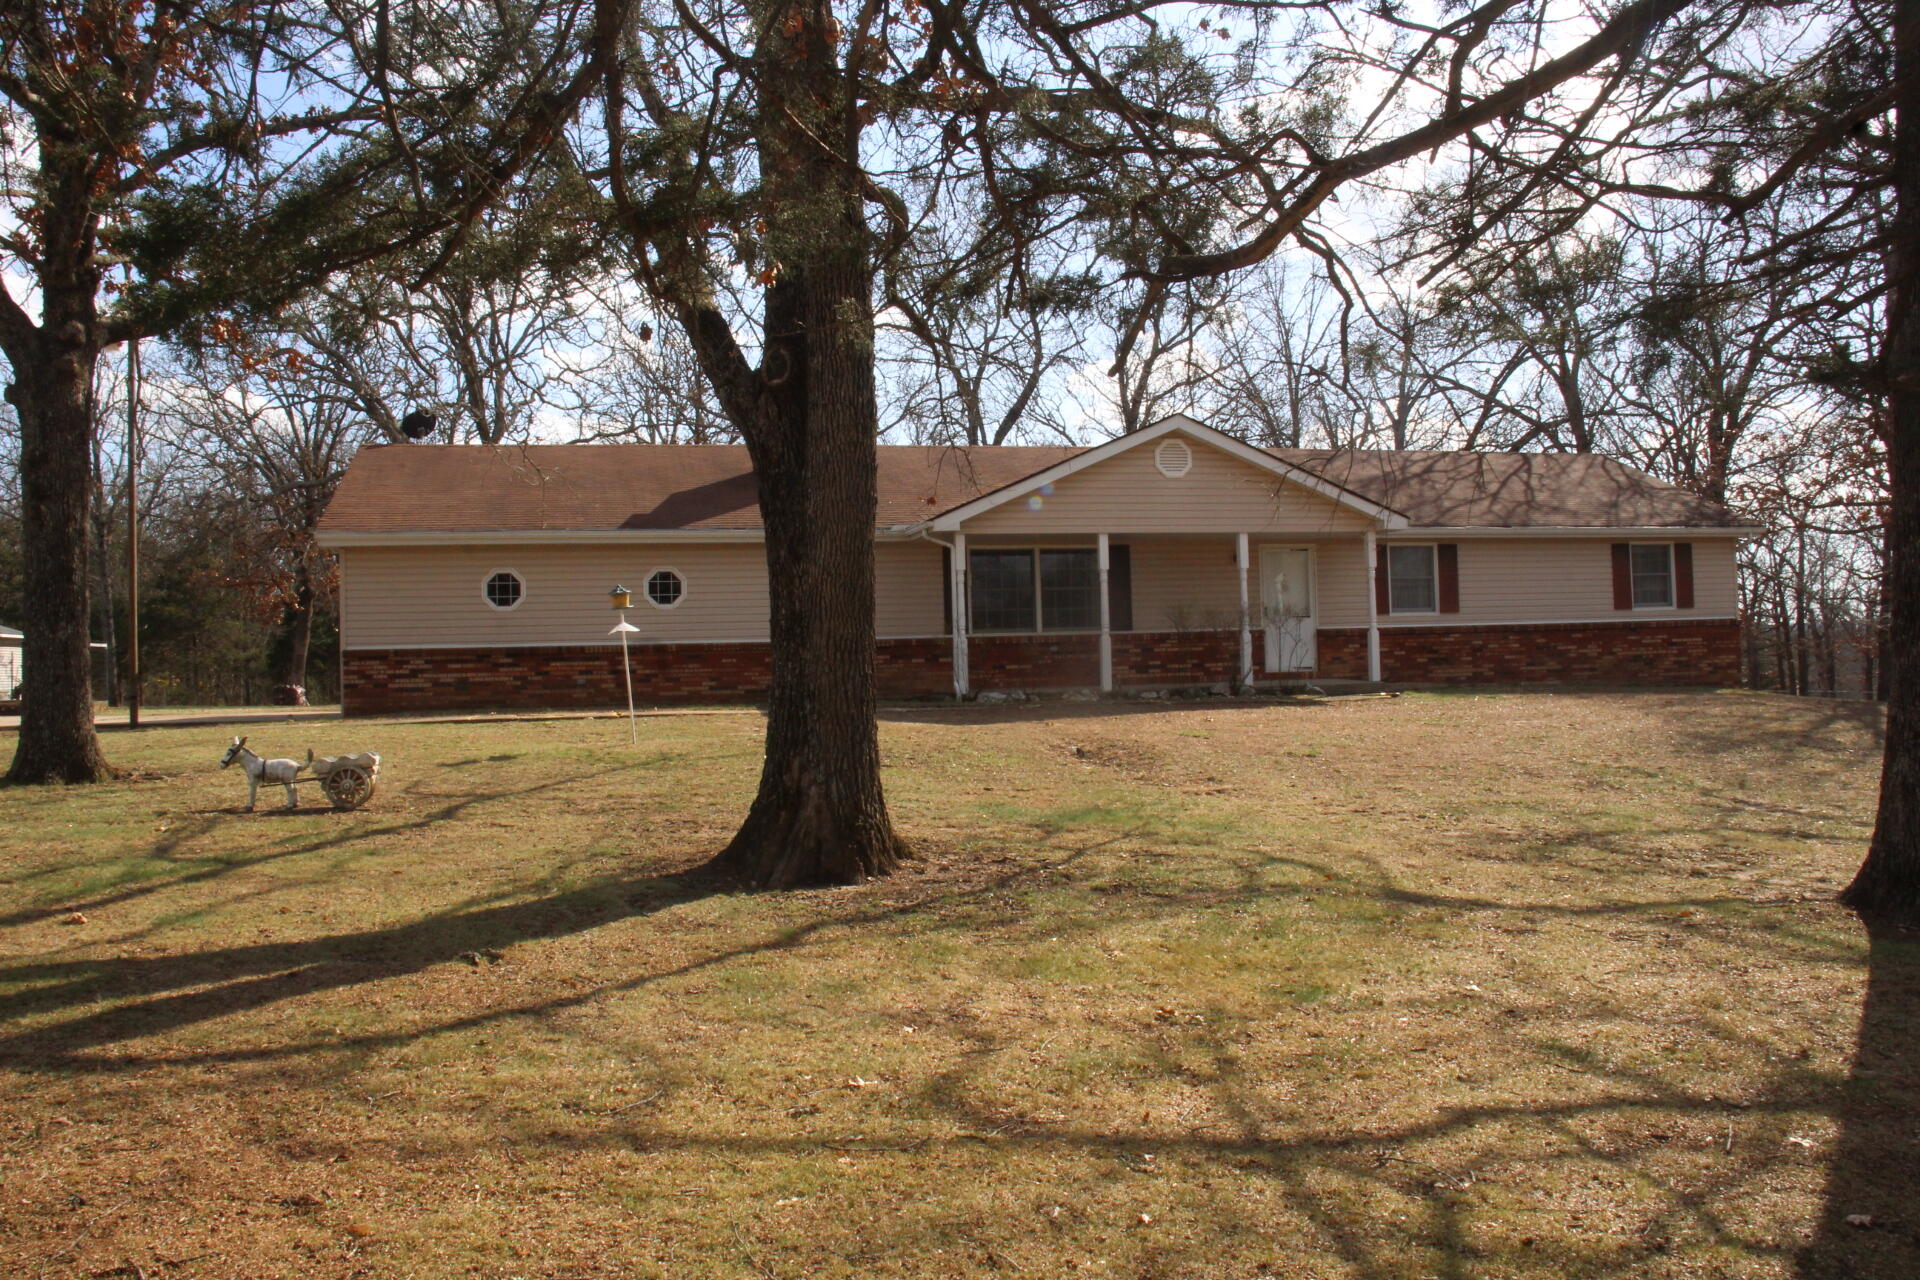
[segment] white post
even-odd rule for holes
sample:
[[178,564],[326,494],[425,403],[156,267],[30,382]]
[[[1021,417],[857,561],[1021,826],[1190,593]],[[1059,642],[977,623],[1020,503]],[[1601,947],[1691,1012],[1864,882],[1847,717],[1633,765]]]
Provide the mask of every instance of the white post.
[[1109,584],[1110,554],[1109,534],[1103,532],[1097,535],[1097,555],[1100,631],[1099,651],[1100,665],[1100,685],[1102,692],[1111,692],[1114,686]]
[[1239,639],[1239,655],[1240,691],[1250,691],[1253,684],[1253,656],[1249,584],[1250,553],[1249,534],[1241,533],[1236,536],[1236,561],[1238,577],[1240,632]]
[[1368,624],[1367,633],[1367,680],[1377,683],[1381,681],[1381,660],[1378,618],[1378,557],[1375,531],[1369,528],[1364,535],[1364,551],[1367,581],[1366,596]]
[[949,589],[951,602],[952,634],[952,674],[956,698],[963,699],[971,692],[967,635],[968,631],[967,570],[966,536],[956,531],[951,548],[950,579]]
[[626,621],[623,610],[619,616],[620,620],[610,634],[619,634],[622,650],[622,661],[624,682],[629,713],[630,735],[630,743],[637,747],[637,727],[628,644],[628,636],[640,630]]

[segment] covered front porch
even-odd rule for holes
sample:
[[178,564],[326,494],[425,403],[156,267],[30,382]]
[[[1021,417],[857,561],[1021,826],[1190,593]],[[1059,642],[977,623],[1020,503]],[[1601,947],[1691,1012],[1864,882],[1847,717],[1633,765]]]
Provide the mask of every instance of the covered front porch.
[[1367,532],[1303,535],[1256,532],[1182,534],[1107,532],[1034,536],[956,532],[943,539],[952,688],[957,697],[1007,690],[1097,689],[1103,692],[1196,685],[1240,691],[1309,679],[1381,679],[1375,534]]

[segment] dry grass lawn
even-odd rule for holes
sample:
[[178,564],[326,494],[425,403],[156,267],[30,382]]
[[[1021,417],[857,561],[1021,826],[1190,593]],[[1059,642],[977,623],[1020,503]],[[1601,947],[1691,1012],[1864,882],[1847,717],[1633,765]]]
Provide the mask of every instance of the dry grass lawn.
[[1920,950],[1909,936],[1872,938],[1830,900],[1862,856],[1877,769],[1873,722],[1862,708],[1744,694],[1521,695],[893,713],[883,728],[891,798],[922,858],[906,875],[855,889],[775,895],[737,893],[687,874],[724,841],[756,778],[761,721],[751,714],[647,720],[637,751],[619,721],[250,726],[257,747],[383,751],[383,791],[362,811],[239,814],[244,780],[214,770],[224,730],[171,728],[108,740],[129,781],[93,789],[0,792],[0,1277],[949,1277],[1920,1277]]

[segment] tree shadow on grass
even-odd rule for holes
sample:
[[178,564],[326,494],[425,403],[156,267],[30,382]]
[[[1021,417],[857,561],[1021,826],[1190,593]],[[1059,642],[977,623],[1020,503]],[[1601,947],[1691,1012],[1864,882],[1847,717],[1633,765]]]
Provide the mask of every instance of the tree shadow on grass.
[[1684,742],[1691,753],[1707,758],[1736,752],[1774,759],[1801,768],[1808,759],[1830,751],[1848,735],[1857,735],[1864,747],[1878,751],[1885,734],[1885,705],[1875,702],[1793,698],[1781,696],[1758,699],[1709,697],[1684,699],[1664,708],[1669,729]]
[[[715,894],[745,892],[743,885],[705,870],[704,855],[694,855],[683,872],[610,879],[534,900],[432,914],[390,927],[286,942],[258,943],[169,956],[110,959],[55,959],[0,966],[0,981],[30,987],[0,999],[0,1023],[69,1010],[75,1016],[0,1038],[0,1062],[31,1070],[107,1072],[149,1065],[155,1059],[139,1052],[100,1056],[93,1051],[121,1042],[157,1035],[302,996],[387,979],[526,942],[569,936]],[[851,912],[825,912],[815,919],[668,969],[650,971],[562,996],[431,1025],[313,1042],[190,1054],[195,1061],[245,1061],[293,1057],[308,1053],[386,1047],[429,1035],[517,1016],[545,1014],[741,960],[812,945],[823,932],[865,928],[918,916],[934,923],[970,903],[1009,913],[1002,928],[1024,913],[1005,891],[1036,875],[1055,877],[1138,832],[1126,830],[1072,849],[1062,856],[926,892],[915,892]],[[1548,913],[1570,918],[1641,915],[1649,910],[1705,907],[1740,900],[1701,896],[1669,900],[1525,904],[1405,889],[1380,867],[1372,876],[1347,876],[1310,860],[1280,855],[1264,861],[1304,871],[1301,887],[1334,882],[1392,907],[1441,907],[1455,912]],[[1141,910],[1155,912],[1227,907],[1239,900],[1286,891],[1255,876],[1243,882],[1174,895],[1144,895]]]
[[[1651,1121],[1799,1115],[1822,1104],[1791,1064],[1764,1080],[1737,1106],[1662,1074],[1570,1058],[1570,1068],[1605,1087],[1555,1090],[1539,1100],[1490,1097],[1450,1105],[1425,1118],[1304,1125],[1281,1116],[1238,1060],[1233,1036],[1204,1025],[1181,1048],[1205,1063],[1157,1054],[1158,1075],[1185,1078],[1212,1094],[1226,1125],[1202,1131],[1166,1121],[1020,1120],[982,1075],[994,1055],[1023,1042],[983,1030],[951,1070],[928,1081],[921,1098],[960,1138],[913,1131],[851,1140],[802,1130],[757,1138],[693,1131],[620,1112],[518,1140],[553,1147],[709,1148],[730,1159],[748,1156],[960,1160],[974,1143],[1031,1160],[1107,1159],[1123,1171],[1156,1159],[1218,1163],[1243,1185],[1271,1190],[1354,1275],[1405,1276],[1402,1253],[1409,1244],[1434,1253],[1433,1274],[1462,1277],[1505,1266],[1541,1274],[1531,1243],[1487,1239],[1485,1216],[1466,1194],[1482,1159],[1554,1160],[1571,1150],[1630,1179],[1652,1178],[1667,1203],[1649,1229],[1719,1235],[1713,1199],[1767,1173],[1773,1156],[1747,1140],[1708,1186],[1668,1184],[1640,1163],[1641,1150],[1593,1141],[1595,1124],[1651,1127]],[[148,959],[46,962],[0,970],[0,978],[47,984],[0,1005],[0,1021],[23,1011],[54,1012],[57,1020],[0,1038],[0,1063],[23,1072],[93,1076],[165,1065],[322,1060],[327,1053],[392,1047],[435,1034],[549,1014],[682,977],[884,926],[1008,928],[1029,910],[1009,889],[1032,877],[1089,875],[1079,860],[1131,837],[1128,831],[954,885],[893,887],[890,899],[848,905],[669,966],[645,966],[611,981],[457,1018],[354,1035],[184,1051],[124,1043],[308,995],[460,962],[465,954],[580,933],[736,887],[695,873],[611,879],[533,901],[441,913],[386,929]],[[1335,868],[1297,857],[1265,856],[1243,866],[1244,879],[1131,900],[1133,914],[1226,908],[1250,895],[1309,890],[1337,877]],[[1583,917],[1635,914],[1674,903],[1510,901],[1409,890],[1379,868],[1348,881],[1355,894],[1391,907],[1442,905],[1455,912]],[[1807,1271],[1818,1276],[1902,1277],[1903,1237],[1847,1227],[1831,1227],[1842,1247],[1879,1249],[1849,1270]],[[1915,1059],[1896,1037],[1912,1024],[1912,949],[1896,958],[1903,981],[1869,998],[1869,1024],[1884,1027],[1899,1062]],[[1567,1255],[1564,1273],[1628,1276],[1643,1272],[1649,1247]],[[1201,1274],[1209,1264],[1207,1237],[1161,1245],[1158,1274]],[[1833,1205],[1886,1174],[1885,1144],[1861,1152],[1855,1175],[1836,1165]],[[1564,990],[1541,998],[1609,1022],[1642,1016],[1602,995]],[[1860,1115],[1858,1133],[1900,1142],[1895,1095]],[[1867,1212],[1897,1217],[1917,1182],[1909,1176],[1874,1194]],[[1485,1018],[1458,1016],[1446,1034],[1464,1041],[1489,1035]],[[1513,1125],[1537,1125],[1544,1135],[1525,1151],[1500,1136]],[[1110,928],[1129,917],[1126,901],[1084,925]],[[1225,1190],[1213,1203],[1226,1233],[1236,1204]],[[1302,872],[1297,885],[1279,884],[1268,873],[1276,863]],[[1742,1241],[1747,1256],[1775,1255],[1770,1241]]]
[[[150,1066],[161,1057],[131,1051],[100,1057],[92,1051],[319,992],[373,982],[505,949],[522,942],[560,938],[718,894],[749,892],[737,879],[710,871],[703,853],[684,871],[604,881],[536,900],[428,916],[388,928],[288,942],[253,944],[174,956],[110,960],[60,960],[0,967],[0,982],[44,984],[0,999],[0,1026],[37,1014],[77,1011],[109,1000],[115,1003],[0,1039],[0,1063],[27,1071],[112,1072]],[[586,988],[576,993],[414,1028],[313,1042],[191,1054],[193,1061],[241,1062],[296,1057],[309,1053],[389,1047],[430,1035],[517,1017],[547,1014],[762,954],[809,946],[825,931],[874,925],[933,907],[994,897],[1031,872],[1032,867],[1020,867],[961,889],[913,896],[849,914],[832,914],[677,966]],[[1081,847],[1045,865],[1055,872],[1126,837],[1124,833]]]
[[[683,872],[602,882],[540,899],[418,919],[390,927],[293,941],[251,944],[163,957],[28,963],[0,968],[0,980],[44,984],[0,1000],[0,1025],[38,1014],[79,1009],[105,1001],[117,1002],[53,1024],[0,1038],[0,1062],[31,1070],[111,1070],[147,1064],[145,1054],[90,1058],[89,1051],[125,1040],[156,1035],[313,993],[373,982],[504,949],[530,940],[559,938],[738,887],[695,869]],[[276,1049],[238,1057],[280,1055]],[[345,1042],[309,1048],[348,1047]],[[409,1032],[386,1039],[412,1039]]]
[[[571,775],[513,789],[475,792],[459,796],[416,817],[371,826],[356,824],[314,839],[259,855],[219,859],[215,864],[174,876],[159,877],[106,893],[20,909],[0,915],[0,927],[16,926],[74,911],[89,912],[116,906],[162,891],[218,879],[240,871],[353,844],[433,828],[480,804],[526,797],[648,767],[652,761],[636,762],[585,774]],[[219,807],[193,812],[194,823],[183,823],[156,840],[146,856],[156,860],[185,860],[190,844],[219,827],[221,819],[309,818],[340,811],[313,807],[297,810],[276,809],[248,814],[241,808]]]
[[1256,697],[1213,696],[1192,698],[1136,699],[1044,699],[1015,703],[963,703],[947,702],[903,703],[883,706],[876,717],[883,723],[914,723],[951,727],[1073,720],[1122,720],[1139,716],[1255,710],[1308,710],[1330,706],[1338,700],[1332,697],[1271,695]]
[[1813,1240],[1801,1256],[1799,1274],[1807,1280],[1899,1280],[1920,1275],[1920,931],[1870,921],[1869,974],[1851,1074],[1839,1103],[1839,1123],[1822,1214]]

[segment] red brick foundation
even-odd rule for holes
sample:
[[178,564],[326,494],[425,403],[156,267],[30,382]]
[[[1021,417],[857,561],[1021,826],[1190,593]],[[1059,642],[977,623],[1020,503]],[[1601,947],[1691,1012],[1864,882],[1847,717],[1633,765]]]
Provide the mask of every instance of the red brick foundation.
[[[343,710],[350,715],[488,708],[517,709],[623,707],[625,697],[620,664],[621,649],[617,646],[400,650],[347,650],[343,663]],[[764,690],[768,680],[770,646],[763,644],[637,645],[631,650],[635,696],[644,703],[741,700]]]
[[1114,680],[1118,689],[1193,685],[1230,684],[1236,680],[1239,657],[1239,635],[1237,630],[1198,631],[1120,634],[1113,637]]
[[[625,705],[618,646],[567,647],[406,650],[350,650],[345,654],[343,706],[348,715],[479,709],[613,708]],[[633,646],[631,653],[635,699],[646,705],[750,701],[764,696],[770,679],[770,646],[764,643],[650,644]],[[944,638],[880,641],[875,669],[881,696],[896,698],[951,693],[950,643]]]
[[[1480,684],[1541,683],[1737,686],[1741,681],[1739,621],[1672,619],[1611,622],[1443,627],[1382,627],[1381,632],[1382,679],[1402,683]],[[1319,633],[1324,675],[1334,675],[1326,666],[1331,642],[1344,639],[1358,655],[1358,664],[1364,674],[1365,631],[1356,629]]]
[[1364,629],[1349,630],[1319,630],[1316,636],[1317,666],[1314,674],[1317,678],[1366,680],[1367,676],[1367,652],[1366,633]]
[[1090,634],[1076,633],[1057,635],[974,635],[968,640],[968,665],[972,686],[979,691],[1043,690],[1094,687],[1099,685],[1099,636]]
[[[1404,683],[1590,683],[1732,685],[1739,682],[1740,631],[1737,621],[1671,621],[1381,629],[1383,678]],[[343,665],[344,710],[351,715],[478,709],[611,708],[625,703],[618,646],[347,651]],[[770,648],[766,643],[634,645],[632,660],[635,698],[645,704],[746,701],[764,696],[770,676]],[[976,690],[1051,690],[1096,687],[1100,679],[1097,635],[975,636],[968,645],[972,681]],[[1113,638],[1115,685],[1122,689],[1231,683],[1239,657],[1237,630],[1117,634]],[[941,696],[952,691],[949,640],[936,637],[879,641],[875,672],[881,697]],[[1331,629],[1318,632],[1318,668],[1298,678],[1365,679],[1366,632],[1362,629]]]

